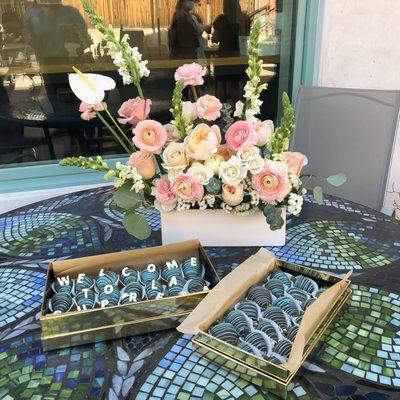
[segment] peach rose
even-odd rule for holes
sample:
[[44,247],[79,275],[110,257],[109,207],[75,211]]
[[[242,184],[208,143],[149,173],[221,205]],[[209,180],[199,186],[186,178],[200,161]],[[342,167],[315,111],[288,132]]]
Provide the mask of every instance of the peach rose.
[[221,141],[221,135],[220,130],[218,126],[214,125],[210,127],[206,124],[198,124],[193,130],[184,140],[186,151],[187,156],[192,159],[199,160],[206,160],[212,155],[216,153]]
[[228,144],[224,144],[220,146],[219,146],[217,151],[217,155],[220,155],[225,158],[224,159],[225,161],[229,160],[231,156],[235,154],[235,152],[226,145]]
[[237,151],[238,150],[255,145],[258,141],[258,136],[254,129],[252,124],[247,121],[237,121],[230,126],[227,131],[225,135],[226,142],[229,148]]
[[243,184],[240,184],[236,186],[231,186],[223,183],[222,188],[222,200],[227,204],[231,206],[236,206],[240,204],[243,200],[244,196],[244,189]]
[[151,100],[146,100],[139,98],[141,97],[136,97],[136,98],[128,100],[122,103],[121,107],[119,108],[118,113],[121,118],[118,118],[118,122],[122,124],[126,124],[128,123],[134,125],[140,121],[145,120],[150,112],[150,109],[152,102]]
[[177,198],[173,191],[169,180],[167,175],[163,175],[160,179],[155,180],[155,184],[154,188],[156,201],[155,202],[155,206],[158,210],[163,211],[172,211],[175,207],[177,202]]
[[272,120],[267,120],[262,122],[260,121],[254,124],[254,129],[257,134],[258,138],[257,146],[261,147],[267,144],[268,143],[270,138],[274,132],[274,125]]
[[139,122],[133,130],[134,133],[133,142],[139,149],[152,153],[156,154],[160,154],[162,149],[166,142],[167,138],[167,133],[164,127],[159,122],[152,120],[145,120]]
[[219,99],[214,96],[206,95],[199,98],[196,103],[199,117],[204,119],[208,121],[214,121],[221,116],[220,112],[222,108],[222,104]]
[[90,104],[83,102],[82,101],[79,107],[79,111],[82,113],[81,116],[82,119],[88,121],[94,118],[96,118],[96,111],[104,111],[104,107],[101,103],[95,104]]
[[190,202],[197,201],[201,201],[203,197],[204,193],[204,188],[202,184],[198,181],[196,177],[189,173],[185,173],[177,176],[172,186],[173,193],[180,198],[185,201]]
[[139,151],[132,153],[129,159],[126,164],[131,167],[135,167],[140,175],[146,180],[154,177],[156,173],[156,161],[154,155],[148,152],[144,151]]
[[198,113],[196,103],[193,103],[189,101],[186,101],[182,102],[182,113],[185,118],[190,122],[191,122],[195,121],[198,117]]
[[207,74],[207,68],[203,67],[197,63],[192,63],[190,64],[185,64],[181,66],[176,70],[175,75],[175,80],[178,81],[182,79],[184,80],[184,87],[189,85],[194,86],[203,85],[204,81],[203,77]]
[[291,189],[288,176],[289,170],[287,163],[277,161],[265,160],[265,164],[263,170],[258,174],[252,176],[252,186],[262,200],[269,202],[276,201],[283,201]]
[[285,160],[289,167],[290,172],[299,176],[302,170],[302,168],[308,164],[308,160],[306,156],[301,153],[297,152],[283,152],[282,154]]

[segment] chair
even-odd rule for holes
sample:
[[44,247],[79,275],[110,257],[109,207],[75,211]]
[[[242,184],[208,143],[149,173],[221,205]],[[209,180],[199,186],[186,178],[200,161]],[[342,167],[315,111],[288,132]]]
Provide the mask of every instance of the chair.
[[394,140],[400,104],[400,91],[352,89],[318,87],[300,87],[296,103],[296,126],[291,145],[294,149],[307,155],[309,159],[309,165],[304,172],[312,172],[321,178],[340,172],[346,173],[348,181],[338,189],[326,184],[322,185],[326,192],[380,210],[383,204],[389,168],[392,157]]

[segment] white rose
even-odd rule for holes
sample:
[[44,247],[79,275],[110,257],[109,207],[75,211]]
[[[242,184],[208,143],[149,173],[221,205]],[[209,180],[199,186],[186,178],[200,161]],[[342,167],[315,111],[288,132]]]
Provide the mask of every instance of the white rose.
[[208,185],[209,181],[213,175],[213,171],[208,167],[198,162],[194,162],[191,166],[187,171],[187,173],[189,173],[195,176],[199,182],[203,185]]
[[198,117],[198,113],[196,103],[193,103],[189,101],[186,101],[182,102],[182,113],[185,118],[190,122],[191,122],[195,121]]
[[251,174],[255,175],[259,173],[263,170],[265,162],[263,158],[259,155],[258,155],[250,157],[247,161],[245,165],[248,170],[249,170]]
[[272,120],[267,120],[262,122],[260,121],[255,124],[254,125],[254,129],[258,135],[259,140],[258,141],[257,146],[263,146],[267,144],[274,131],[274,124]]
[[229,160],[225,162],[222,162],[219,168],[219,175],[222,181],[226,184],[232,186],[238,186],[243,179],[247,176],[247,172],[239,158],[235,156],[231,156]]
[[185,147],[183,143],[178,143],[172,142],[167,145],[162,154],[163,164],[162,163],[163,168],[167,171],[168,175],[171,182],[175,180],[176,176],[184,171],[188,164],[185,152]]
[[164,127],[166,129],[167,133],[167,143],[180,141],[179,140],[181,139],[180,136],[179,132],[176,126],[172,124],[165,124]]
[[251,146],[251,147],[246,148],[238,151],[236,155],[240,158],[243,163],[247,163],[245,162],[252,157],[258,156],[260,154],[260,150],[259,148],[255,146]]

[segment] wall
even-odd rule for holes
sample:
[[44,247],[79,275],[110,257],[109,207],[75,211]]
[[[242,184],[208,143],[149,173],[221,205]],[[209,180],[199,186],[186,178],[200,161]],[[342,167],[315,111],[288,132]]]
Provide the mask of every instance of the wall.
[[[316,85],[326,86],[378,89],[400,90],[400,0],[325,0],[321,1],[320,18],[321,23],[319,49],[320,53],[319,62],[317,62],[314,76]],[[388,181],[388,189],[394,183],[400,192],[400,130],[398,126],[392,166]],[[393,204],[394,199],[392,195],[388,195],[385,202],[387,206]]]

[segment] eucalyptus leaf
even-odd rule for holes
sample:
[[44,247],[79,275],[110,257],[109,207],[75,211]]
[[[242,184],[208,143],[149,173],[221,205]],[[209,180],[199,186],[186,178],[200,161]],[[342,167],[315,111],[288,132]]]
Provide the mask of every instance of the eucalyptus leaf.
[[281,229],[284,224],[284,221],[280,213],[279,214],[275,219],[274,219],[272,223],[269,224],[270,226],[271,231],[273,231]]
[[126,183],[115,191],[112,198],[116,205],[121,208],[126,210],[134,208],[140,203],[141,199],[140,195],[134,191],[130,190],[132,186],[130,183]]
[[151,232],[151,228],[149,224],[143,215],[134,214],[134,213],[127,212],[124,217],[123,224],[128,233],[140,240],[145,240],[150,236]]
[[324,204],[324,201],[323,190],[321,186],[316,186],[315,188],[314,186],[313,193],[314,198],[320,206]]
[[339,174],[332,175],[326,178],[327,182],[336,187],[338,187],[344,184],[347,180],[347,176],[343,173],[337,173]]

